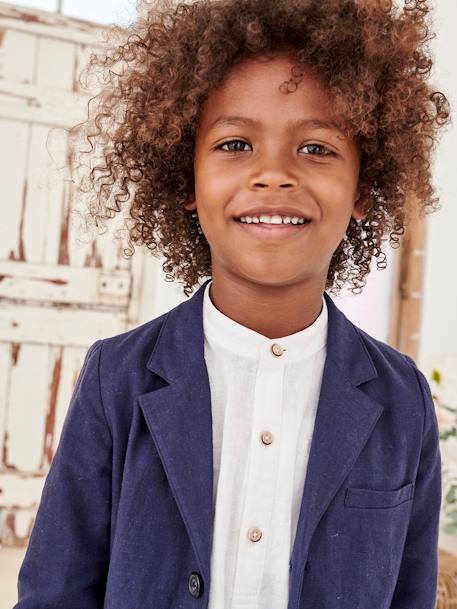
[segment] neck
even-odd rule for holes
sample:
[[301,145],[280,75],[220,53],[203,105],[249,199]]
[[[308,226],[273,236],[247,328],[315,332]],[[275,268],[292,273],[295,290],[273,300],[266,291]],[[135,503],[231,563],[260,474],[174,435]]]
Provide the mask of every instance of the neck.
[[300,283],[289,285],[268,285],[258,284],[238,278],[213,276],[210,291],[210,298],[215,307],[225,315],[238,323],[271,339],[283,337],[300,331],[311,325],[318,317],[322,309],[322,301],[324,286],[318,282]]

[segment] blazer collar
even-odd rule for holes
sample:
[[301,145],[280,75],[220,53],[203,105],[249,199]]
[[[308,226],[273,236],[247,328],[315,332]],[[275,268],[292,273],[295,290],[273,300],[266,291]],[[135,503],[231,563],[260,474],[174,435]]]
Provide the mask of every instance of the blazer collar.
[[[148,369],[157,374],[169,383],[175,382],[184,376],[188,376],[190,371],[199,369],[204,363],[203,300],[205,287],[210,282],[208,278],[189,300],[179,304],[168,313],[160,334],[147,363]],[[328,311],[327,357],[345,378],[356,386],[377,377],[377,372],[373,362],[364,345],[356,328],[337,307],[325,291],[324,296]]]
[[[201,572],[209,581],[213,518],[212,504],[213,492],[213,457],[211,400],[208,374],[204,358],[204,341],[202,308],[204,291],[209,278],[189,300],[181,303],[168,313],[147,364],[148,369],[166,382],[154,390],[139,396],[139,402],[149,429],[163,463],[171,487],[196,552]],[[357,329],[336,306],[328,295],[324,293],[328,310],[327,352],[297,531],[291,559],[291,568],[299,573],[303,569],[312,535],[320,519],[349,472],[366,442],[383,410],[383,406],[367,395],[359,386],[377,377],[377,371]]]

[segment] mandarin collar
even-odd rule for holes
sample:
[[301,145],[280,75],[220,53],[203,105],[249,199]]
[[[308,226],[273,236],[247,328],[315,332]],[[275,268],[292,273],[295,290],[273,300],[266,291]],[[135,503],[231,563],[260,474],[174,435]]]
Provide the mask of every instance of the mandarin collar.
[[328,311],[324,295],[322,297],[322,308],[320,314],[310,326],[298,332],[280,338],[269,338],[235,321],[224,314],[213,304],[210,294],[211,279],[205,287],[203,298],[203,324],[205,339],[209,344],[218,346],[239,356],[260,361],[268,365],[276,366],[309,358],[324,347],[327,341]]

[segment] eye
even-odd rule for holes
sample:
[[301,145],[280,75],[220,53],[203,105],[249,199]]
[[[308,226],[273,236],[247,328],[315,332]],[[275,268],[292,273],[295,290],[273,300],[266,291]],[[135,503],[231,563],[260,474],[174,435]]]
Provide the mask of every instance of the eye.
[[222,147],[230,145],[233,144],[249,145],[245,141],[237,139],[233,139],[235,140],[230,140],[225,142],[218,146],[217,145],[217,149],[226,150],[224,151],[233,152],[241,152],[245,151],[239,148],[241,147],[232,148],[231,150],[230,148],[227,150]]
[[330,156],[336,154],[327,147],[321,144],[311,143],[312,144],[307,144],[301,147],[301,149],[305,148],[309,148],[310,152],[307,153],[309,154],[319,156]]

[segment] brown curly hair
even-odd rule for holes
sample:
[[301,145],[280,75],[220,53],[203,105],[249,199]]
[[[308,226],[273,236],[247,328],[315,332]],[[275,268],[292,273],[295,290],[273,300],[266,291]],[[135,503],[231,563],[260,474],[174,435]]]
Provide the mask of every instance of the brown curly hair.
[[[79,153],[88,155],[101,145],[102,163],[92,167],[88,176],[89,189],[94,193],[84,217],[85,225],[105,229],[104,221],[115,216],[128,201],[126,257],[134,253],[133,243],[146,245],[156,257],[164,256],[163,268],[167,281],[180,280],[188,297],[201,278],[211,276],[210,246],[193,216],[183,207],[193,192],[194,145],[204,100],[224,80],[231,68],[245,57],[272,54],[290,47],[296,51],[297,63],[287,86],[293,91],[305,66],[319,75],[333,100],[335,112],[347,126],[347,134],[357,137],[361,147],[359,190],[366,218],[359,221],[351,219],[345,235],[331,259],[325,288],[335,294],[348,282],[354,294],[362,290],[374,256],[380,269],[386,267],[386,257],[381,247],[389,232],[390,245],[396,248],[412,213],[422,215],[439,208],[431,178],[431,155],[436,145],[438,128],[449,121],[449,104],[445,94],[433,90],[427,83],[433,62],[427,44],[432,38],[428,0],[406,0],[401,10],[389,0],[201,0],[176,4],[162,0],[126,29],[111,25],[110,33],[122,37],[101,54],[92,53],[86,72],[102,69],[105,78],[91,117],[89,108],[87,121],[74,127],[73,132],[81,131],[91,148]],[[80,185],[83,193],[87,182],[84,177]]]

